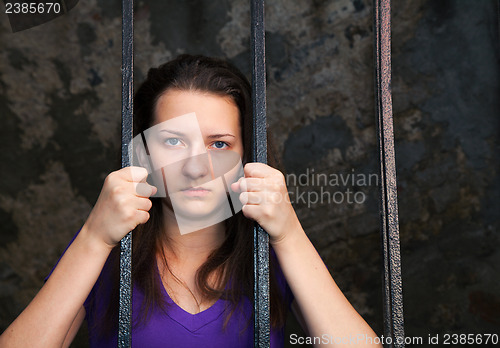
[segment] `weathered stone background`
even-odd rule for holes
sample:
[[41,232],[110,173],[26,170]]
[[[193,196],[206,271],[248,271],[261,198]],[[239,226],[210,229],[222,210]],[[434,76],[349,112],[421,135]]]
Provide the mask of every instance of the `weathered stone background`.
[[[499,27],[496,1],[417,0],[393,2],[393,91],[406,331],[409,337],[448,333],[492,333],[500,331],[499,149]],[[121,35],[121,1],[90,0],[81,2],[67,14],[41,26],[13,34],[2,10],[0,32],[0,149],[0,330],[4,330],[34,296],[70,238],[83,223],[97,197],[105,175],[119,167],[119,151]],[[269,0],[266,4],[269,126],[288,174],[309,173],[309,179],[320,173],[357,176],[378,173],[373,94],[372,2],[365,0]],[[377,185],[358,182],[322,187],[313,183],[290,185],[290,191],[339,193],[337,201],[349,190],[365,197],[362,203],[306,203],[296,199],[296,209],[305,229],[344,293],[380,336],[383,332]],[[135,78],[139,83],[149,68],[184,52],[228,57],[249,75],[249,1],[190,1],[136,1],[135,30]],[[72,346],[86,347],[83,331]],[[292,320],[288,331],[299,331]]]

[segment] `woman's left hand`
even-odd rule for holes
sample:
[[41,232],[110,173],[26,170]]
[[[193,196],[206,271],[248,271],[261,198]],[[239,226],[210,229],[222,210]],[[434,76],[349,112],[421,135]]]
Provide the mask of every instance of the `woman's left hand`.
[[280,171],[262,163],[247,163],[244,167],[244,176],[230,186],[234,192],[240,192],[240,200],[243,205],[242,210],[243,214],[248,218],[255,220],[270,236],[270,243],[276,243],[282,241],[286,236],[300,228],[300,224],[290,201],[285,181],[285,177]]

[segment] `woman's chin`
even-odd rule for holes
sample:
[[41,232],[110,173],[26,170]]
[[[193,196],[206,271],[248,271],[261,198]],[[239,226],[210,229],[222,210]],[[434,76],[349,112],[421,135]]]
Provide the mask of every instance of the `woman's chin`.
[[173,204],[174,213],[177,219],[181,218],[185,220],[194,220],[198,221],[205,220],[211,220],[216,219],[222,215],[227,215],[224,212],[225,208],[220,205],[214,204],[208,204],[207,202],[199,201],[194,201],[181,204]]
[[181,234],[185,234],[197,231],[215,225],[224,221],[232,216],[232,212],[231,209],[223,204],[215,204],[211,205],[203,204],[189,204],[176,207],[174,203],[174,214]]

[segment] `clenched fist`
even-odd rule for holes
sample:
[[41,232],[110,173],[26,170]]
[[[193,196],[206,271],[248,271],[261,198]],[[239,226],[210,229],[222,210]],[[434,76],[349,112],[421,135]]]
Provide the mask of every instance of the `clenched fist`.
[[148,221],[149,217],[149,212],[153,202],[148,198],[156,193],[157,188],[146,183],[148,173],[146,169],[141,167],[126,167],[109,174],[106,178],[104,184],[97,201],[84,226],[96,238],[112,248],[129,232],[135,228],[138,224],[142,224]]

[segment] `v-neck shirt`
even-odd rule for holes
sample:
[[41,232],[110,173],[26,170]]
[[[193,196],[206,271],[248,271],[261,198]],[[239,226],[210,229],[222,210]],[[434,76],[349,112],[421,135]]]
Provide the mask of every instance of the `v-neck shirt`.
[[[196,314],[189,313],[171,299],[160,280],[162,295],[167,304],[166,311],[156,308],[151,312],[148,320],[145,325],[133,326],[131,334],[133,348],[154,348],[158,347],[187,348],[254,348],[254,333],[252,316],[253,310],[253,303],[244,295],[240,304],[235,308],[224,330],[223,325],[226,318],[226,311],[231,311],[230,301],[220,298],[210,307]],[[117,332],[106,338],[99,337],[95,328],[108,305],[107,299],[97,297],[97,286],[103,286],[106,292],[112,288],[111,278],[105,266],[92,290],[84,304],[91,348],[117,348]],[[144,295],[139,287],[133,285],[132,298],[132,322],[138,319],[143,301]],[[277,281],[281,293],[287,301],[288,309],[293,299],[293,295],[277,262]],[[271,348],[281,348],[284,344],[284,328],[278,329],[271,328],[270,337]],[[271,255],[275,257],[274,251],[271,246]],[[156,266],[157,276],[161,276]]]

